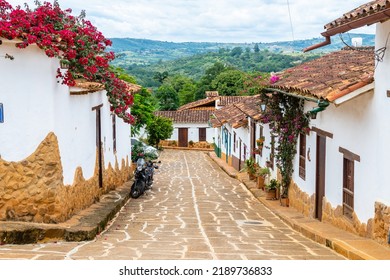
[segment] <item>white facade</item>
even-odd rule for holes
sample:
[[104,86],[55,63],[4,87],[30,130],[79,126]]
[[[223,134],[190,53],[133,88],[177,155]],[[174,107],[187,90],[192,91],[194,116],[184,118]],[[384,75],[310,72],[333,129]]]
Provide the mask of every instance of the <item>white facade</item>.
[[[354,161],[354,210],[360,221],[366,221],[374,216],[374,205],[376,201],[386,204],[390,204],[390,189],[387,185],[388,163],[390,156],[390,147],[388,141],[390,137],[390,117],[388,110],[390,103],[390,99],[387,95],[387,91],[390,87],[390,81],[387,76],[390,71],[390,54],[386,53],[382,62],[378,63],[375,73],[375,89],[361,95],[338,106],[331,104],[325,111],[318,113],[317,119],[311,121],[311,125],[332,134],[334,137],[326,137],[325,197],[333,206],[342,205],[343,199],[343,161],[344,155],[340,151],[340,147],[360,156],[360,161]],[[301,179],[298,172],[299,158],[295,158],[295,170],[293,179],[301,189],[309,194],[315,193],[316,177],[316,132],[311,132],[307,139],[307,151],[310,161],[306,159],[306,180]],[[377,24],[376,49],[385,46],[387,37],[390,31],[390,22],[382,24]],[[307,101],[306,110],[312,109],[316,104]]]
[[86,179],[93,176],[96,159],[96,112],[91,109],[102,104],[101,111],[102,140],[103,144],[105,168],[110,164],[115,167],[115,154],[121,168],[121,161],[131,154],[130,139],[130,127],[119,118],[116,118],[116,155],[113,150],[113,129],[112,120],[106,95],[104,91],[96,92],[83,95],[70,95],[69,87],[61,84],[56,77],[56,72],[59,64],[57,59],[48,58],[42,50],[33,45],[23,49],[19,49],[14,46],[15,42],[3,41],[0,50],[2,56],[6,53],[13,56],[14,60],[0,58],[0,101],[4,108],[4,123],[0,123],[0,157],[7,161],[19,161],[23,160],[33,153],[38,146],[50,132],[54,132],[58,139],[59,146],[63,168],[64,184],[72,184],[76,168],[80,166]]
[[210,127],[207,123],[174,123],[174,129],[171,136],[168,140],[173,140],[178,141],[179,139],[179,128],[188,128],[188,141],[199,142],[199,128],[206,128],[206,141],[209,143],[213,143],[214,135],[215,135],[214,128]]

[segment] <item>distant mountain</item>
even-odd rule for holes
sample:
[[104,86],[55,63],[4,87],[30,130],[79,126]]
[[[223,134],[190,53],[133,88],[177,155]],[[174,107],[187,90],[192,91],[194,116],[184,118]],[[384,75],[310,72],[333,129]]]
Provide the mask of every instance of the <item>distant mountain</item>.
[[[117,58],[114,62],[114,65],[120,66],[132,64],[143,65],[148,65],[190,56],[212,52],[218,52],[222,49],[230,50],[236,47],[242,47],[244,50],[248,48],[253,51],[256,42],[250,43],[219,43],[205,42],[201,43],[195,42],[176,43],[172,42],[143,39],[123,38],[111,38],[113,44],[110,50],[117,54]],[[260,50],[268,50],[272,52],[281,52],[287,54],[289,53],[300,52],[307,47],[324,41],[324,37],[319,37],[305,40],[286,41],[266,43],[258,42],[257,44]],[[346,45],[344,43],[351,45],[351,39],[358,37],[362,38],[363,46],[373,46],[375,41],[375,35],[367,34],[360,34],[352,33],[350,34],[343,34],[342,40],[339,36],[332,37],[332,44],[313,51],[311,53],[320,53],[329,52],[340,49]]]
[[156,88],[159,84],[154,77],[157,73],[168,72],[169,76],[182,75],[197,81],[202,77],[206,70],[218,62],[245,72],[276,72],[318,57],[325,53],[337,50],[352,44],[350,39],[358,37],[362,38],[363,46],[374,46],[374,35],[360,34],[343,35],[342,39],[338,36],[332,37],[332,44],[307,53],[301,52],[304,48],[324,41],[324,38],[316,38],[304,40],[266,43],[197,43],[193,42],[183,43],[166,42],[142,39],[122,38],[112,38],[113,45],[109,49],[116,53],[116,58],[111,64],[120,67],[135,78],[139,84],[145,87]]

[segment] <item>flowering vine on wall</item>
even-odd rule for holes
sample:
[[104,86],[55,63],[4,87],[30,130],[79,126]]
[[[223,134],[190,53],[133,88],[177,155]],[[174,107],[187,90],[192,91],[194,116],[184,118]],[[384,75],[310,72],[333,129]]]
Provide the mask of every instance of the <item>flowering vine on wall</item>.
[[54,1],[53,4],[46,2],[42,4],[38,1],[35,2],[37,8],[31,9],[25,4],[25,10],[18,6],[14,9],[6,0],[0,0],[0,38],[5,38],[9,40],[17,40],[21,41],[15,44],[17,48],[26,48],[28,45],[35,44],[44,51],[48,57],[55,57],[60,59],[61,63],[67,65],[66,71],[57,70],[57,78],[61,79],[63,84],[70,86],[76,85],[76,79],[82,78],[91,81],[102,83],[105,87],[112,111],[127,123],[131,123],[135,120],[128,111],[129,107],[133,104],[133,96],[129,91],[126,83],[118,78],[109,68],[109,62],[114,59],[114,53],[105,51],[106,47],[111,45],[111,41],[105,38],[89,21],[85,20],[85,15],[83,12],[79,17],[71,16],[71,9],[63,10],[59,6],[58,1]]
[[277,145],[275,149],[276,153],[275,156],[276,164],[280,171],[282,178],[282,196],[287,198],[288,192],[288,188],[290,184],[293,171],[293,160],[296,154],[298,137],[300,133],[309,133],[309,117],[303,112],[304,100],[295,97],[274,92],[276,93],[262,93],[262,99],[266,106],[266,111],[262,114],[261,123],[268,124],[273,135],[277,136]]

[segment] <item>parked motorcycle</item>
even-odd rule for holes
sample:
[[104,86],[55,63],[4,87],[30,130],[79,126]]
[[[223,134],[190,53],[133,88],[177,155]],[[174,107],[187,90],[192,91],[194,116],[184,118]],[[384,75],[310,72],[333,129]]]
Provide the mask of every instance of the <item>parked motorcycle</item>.
[[134,174],[134,181],[131,188],[130,193],[131,197],[133,198],[137,198],[143,194],[147,189],[151,188],[153,181],[154,169],[157,169],[158,167],[154,162],[150,161],[146,162],[144,158],[139,158],[136,163],[136,168]]

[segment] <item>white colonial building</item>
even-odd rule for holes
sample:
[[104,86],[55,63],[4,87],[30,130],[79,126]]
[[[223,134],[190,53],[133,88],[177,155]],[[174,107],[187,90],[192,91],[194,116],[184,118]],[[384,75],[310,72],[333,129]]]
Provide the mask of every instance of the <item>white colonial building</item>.
[[[64,220],[72,214],[96,201],[100,194],[118,186],[129,178],[129,162],[131,150],[130,141],[130,126],[110,113],[110,107],[105,92],[100,84],[78,80],[75,88],[64,85],[55,77],[60,61],[46,56],[45,52],[35,45],[31,45],[24,49],[15,48],[15,42],[3,39],[0,48],[0,104],[1,108],[0,131],[0,220],[6,219],[45,222],[56,222]],[[39,210],[45,206],[47,211]]]

